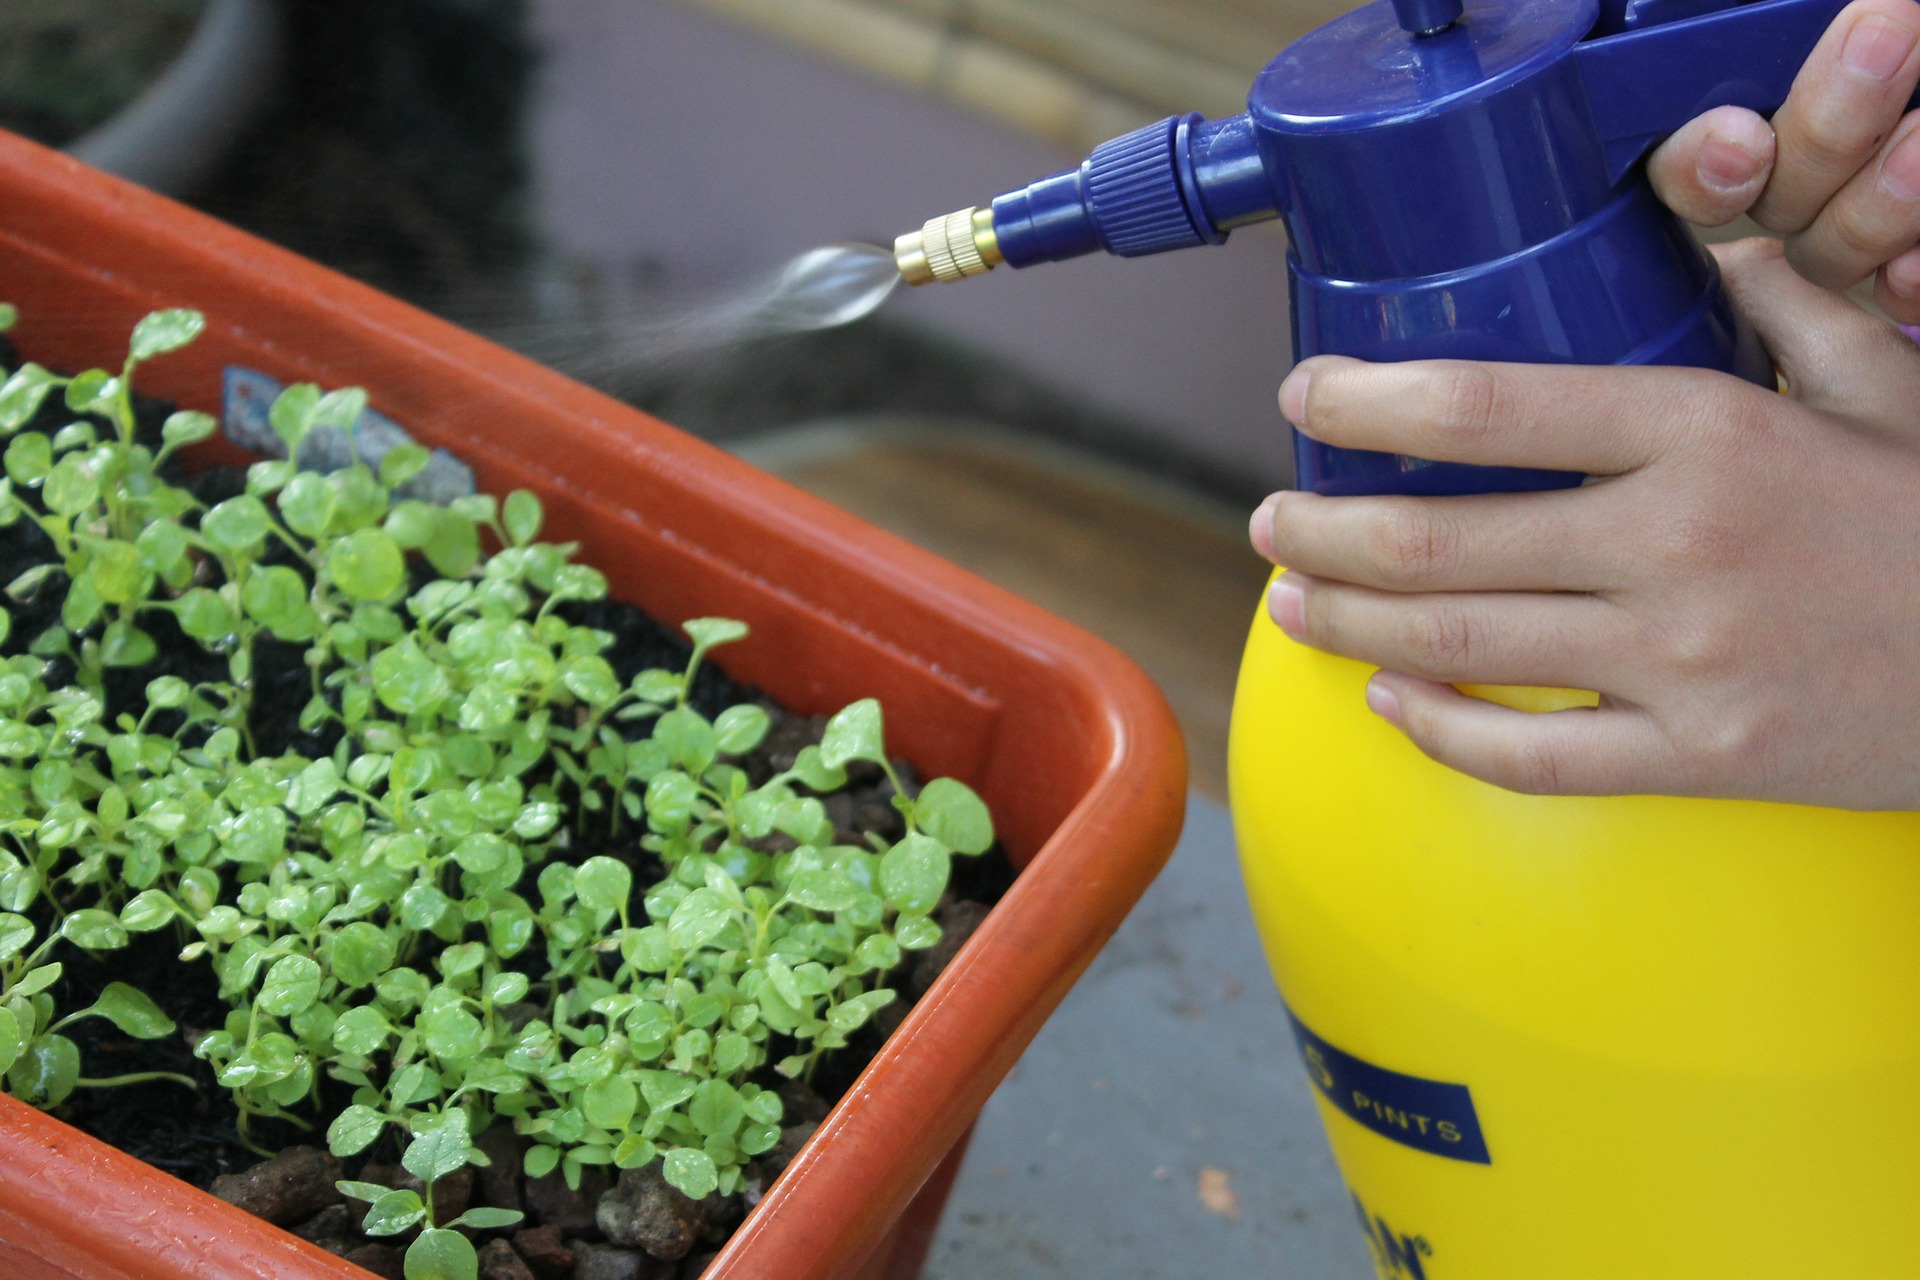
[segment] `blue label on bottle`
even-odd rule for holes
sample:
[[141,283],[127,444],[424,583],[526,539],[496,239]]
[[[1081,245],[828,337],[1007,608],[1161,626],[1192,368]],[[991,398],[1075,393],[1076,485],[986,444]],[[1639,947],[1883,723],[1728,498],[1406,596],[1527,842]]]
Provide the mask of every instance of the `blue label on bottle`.
[[1430,1154],[1471,1163],[1491,1164],[1491,1158],[1468,1087],[1394,1072],[1363,1061],[1326,1042],[1302,1024],[1289,1010],[1288,1015],[1310,1079],[1333,1106],[1365,1127],[1393,1141]]

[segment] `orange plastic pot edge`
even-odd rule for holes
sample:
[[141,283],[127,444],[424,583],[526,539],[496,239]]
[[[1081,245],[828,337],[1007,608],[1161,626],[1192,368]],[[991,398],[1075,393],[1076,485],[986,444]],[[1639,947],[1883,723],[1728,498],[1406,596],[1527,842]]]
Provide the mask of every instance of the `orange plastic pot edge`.
[[[916,1270],[925,1239],[906,1259],[890,1232],[1004,1075],[1165,862],[1184,819],[1185,759],[1178,731],[1159,691],[1112,647],[993,586],[632,409],[377,292],[185,208],[0,133],[0,299],[20,305],[22,346],[41,362],[81,367],[120,350],[133,320],[161,305],[204,309],[210,329],[194,347],[142,369],[142,386],[195,407],[218,408],[220,369],[236,361],[285,379],[367,386],[381,411],[473,462],[484,488],[535,487],[559,536],[577,537],[620,595],[667,619],[702,613],[744,617],[755,636],[726,655],[727,669],[802,711],[826,710],[873,693],[888,707],[890,744],[930,771],[955,773],[983,791],[1023,872],[1011,891],[904,1022],[708,1271],[709,1280],[848,1280],[877,1258]],[[36,1111],[0,1097],[0,1244],[43,1257],[58,1275],[96,1278],[365,1277],[362,1273]]]

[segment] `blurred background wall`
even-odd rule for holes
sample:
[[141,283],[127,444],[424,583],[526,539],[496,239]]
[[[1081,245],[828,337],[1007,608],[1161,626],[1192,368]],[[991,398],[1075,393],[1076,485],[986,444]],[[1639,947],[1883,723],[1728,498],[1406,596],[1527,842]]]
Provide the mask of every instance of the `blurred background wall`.
[[[885,75],[858,30],[820,33],[811,46],[671,0],[530,0],[539,84],[528,123],[532,224],[537,238],[617,291],[684,290],[766,268],[816,244],[849,240],[886,242],[925,220],[1078,163],[1084,152],[1067,146],[1151,118],[1158,104],[1092,92],[1036,92],[1016,74],[1002,75],[1009,112],[978,109],[996,79],[966,82],[976,106],[909,88],[916,45],[899,40],[902,75]],[[889,319],[922,327],[1022,371],[1111,421],[1108,446],[1240,496],[1273,488],[1287,475],[1285,432],[1273,403],[1288,353],[1283,236],[1266,226],[1238,232],[1227,246],[1140,260],[1088,259],[916,291],[891,305]],[[1217,110],[1231,71],[1190,78]]]

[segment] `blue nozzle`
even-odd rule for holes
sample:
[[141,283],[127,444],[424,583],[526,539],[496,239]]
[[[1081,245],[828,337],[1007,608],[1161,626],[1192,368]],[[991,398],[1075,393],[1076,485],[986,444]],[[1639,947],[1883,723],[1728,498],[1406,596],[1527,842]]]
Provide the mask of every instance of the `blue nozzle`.
[[992,219],[1003,259],[1015,268],[1102,251],[1132,257],[1224,241],[1232,227],[1277,216],[1277,204],[1257,149],[1255,132],[1247,115],[1210,123],[1195,115],[1171,117],[1103,144],[1079,167],[999,197],[993,204]]

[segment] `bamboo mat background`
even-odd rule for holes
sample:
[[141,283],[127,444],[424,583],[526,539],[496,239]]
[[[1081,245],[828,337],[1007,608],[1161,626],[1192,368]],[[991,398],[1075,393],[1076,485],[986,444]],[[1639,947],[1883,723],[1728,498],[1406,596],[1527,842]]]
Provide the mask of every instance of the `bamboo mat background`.
[[685,5],[790,41],[884,78],[925,90],[1080,153],[1117,134],[1176,112],[1199,111],[1213,117],[1241,112],[1253,77],[1283,46],[1355,5],[1348,0],[677,0]]

